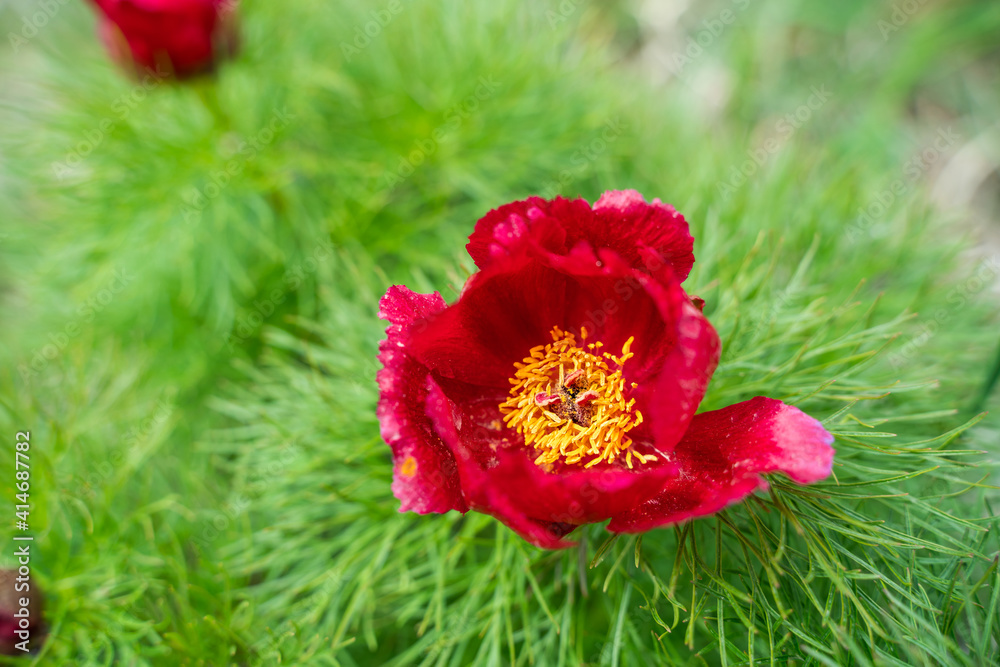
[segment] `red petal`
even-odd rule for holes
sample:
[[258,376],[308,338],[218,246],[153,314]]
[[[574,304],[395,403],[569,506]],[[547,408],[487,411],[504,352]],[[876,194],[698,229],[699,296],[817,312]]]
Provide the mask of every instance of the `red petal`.
[[508,380],[513,374],[515,362],[523,360],[532,347],[552,341],[549,333],[554,325],[567,326],[565,303],[567,291],[572,281],[570,277],[522,254],[515,258],[507,258],[472,276],[466,284],[458,301],[426,322],[424,329],[413,337],[410,353],[428,367],[444,376],[479,385],[509,388]]
[[650,203],[646,202],[641,194],[634,190],[606,191],[593,206],[594,224],[583,233],[595,246],[612,248],[634,267],[643,267],[654,274],[661,268],[654,255],[644,254],[650,250],[657,253],[662,262],[670,268],[678,281],[683,282],[687,277],[694,263],[693,242],[686,220],[674,207],[655,199]]
[[607,529],[615,532],[643,532],[652,528],[714,513],[767,486],[760,474],[783,472],[798,483],[806,484],[822,480],[831,473],[834,452],[832,448],[833,436],[817,421],[795,408],[773,399],[758,397],[723,409],[698,415],[693,419],[689,430],[672,454],[671,460],[680,467],[680,476],[668,482],[659,495],[637,507],[614,517]]
[[[703,396],[703,385],[714,371],[718,355],[718,340],[713,328],[694,307],[675,280],[664,284],[630,267],[612,251],[602,250],[599,259],[589,247],[579,245],[566,255],[555,255],[529,243],[516,255],[492,260],[490,266],[469,278],[457,303],[427,321],[422,331],[413,337],[412,354],[431,369],[446,377],[477,385],[509,388],[514,363],[522,361],[533,347],[551,342],[550,330],[555,326],[578,333],[585,326],[590,341],[600,340],[607,350],[617,354],[630,336],[636,338],[631,350],[637,355],[627,365],[629,381],[641,382],[663,368],[662,361],[680,339],[689,347],[677,353],[674,385],[693,389],[683,394],[681,428],[666,446],[675,444]],[[698,374],[698,382],[691,381],[690,373]]]
[[535,197],[505,205],[486,214],[477,224],[467,246],[468,251],[480,269],[484,269],[495,260],[516,252],[522,244],[532,241],[554,254],[565,254],[583,241],[596,250],[609,249],[621,256],[630,267],[657,275],[662,269],[669,269],[681,283],[686,279],[694,262],[693,243],[686,220],[674,208],[655,199],[649,204],[634,190],[606,192],[591,208],[584,199],[569,200],[559,197],[549,201]]
[[[635,338],[630,350],[636,355],[625,364],[626,383],[636,383],[637,406],[648,419],[633,439],[651,439],[660,453],[665,455],[681,439],[698,407],[719,359],[719,336],[676,281],[667,281],[669,269],[659,281],[631,268],[613,252],[602,249],[599,260],[590,248],[579,246],[561,257],[533,247],[513,256],[494,260],[490,267],[472,276],[457,303],[432,318],[412,337],[411,354],[435,373],[464,383],[508,390],[515,363],[523,360],[534,346],[550,342],[552,326],[578,332],[584,326],[591,340],[601,340],[607,350],[617,354],[630,336]],[[527,254],[533,248],[537,256]]]
[[[702,399],[719,360],[720,344],[716,331],[676,281],[671,279],[669,267],[656,280],[636,270],[629,270],[615,253],[603,249],[598,264],[602,269],[595,269],[593,260],[583,261],[585,254],[578,249],[566,257],[552,260],[564,265],[576,260],[580,265],[576,271],[602,272],[603,276],[625,276],[613,282],[613,293],[607,290],[612,281],[596,284],[589,290],[590,304],[600,303],[600,308],[572,310],[571,321],[578,322],[585,319],[589,330],[592,322],[599,322],[598,336],[610,350],[619,350],[628,337],[635,336],[631,350],[636,354],[625,366],[624,375],[628,383],[636,383],[635,395],[639,406],[650,419],[643,430],[651,429],[651,437],[659,453],[667,453],[682,438]],[[606,313],[603,323],[597,315]],[[577,283],[588,279],[578,276]]]
[[585,524],[603,521],[614,515],[634,507],[636,503],[653,495],[675,474],[675,466],[662,462],[634,463],[635,468],[631,470],[616,464],[603,464],[586,469],[578,465],[556,465],[548,472],[533,462],[534,452],[522,445],[515,448],[498,449],[494,466],[488,470],[490,483],[503,489],[513,509],[537,520],[570,524]]
[[[603,521],[634,506],[657,492],[669,478],[676,474],[676,467],[662,459],[642,464],[636,461],[632,470],[620,462],[598,465],[588,469],[578,465],[557,464],[547,471],[534,463],[535,451],[524,444],[523,437],[503,423],[498,407],[506,397],[506,391],[468,385],[457,381],[440,378],[434,383],[448,400],[449,412],[438,411],[438,418],[448,418],[471,466],[475,464],[488,474],[482,484],[500,489],[510,510],[545,523],[583,524]],[[653,454],[652,449],[637,442],[632,445],[640,454]],[[435,429],[443,434],[443,426],[435,420]],[[474,499],[469,502],[476,509]]]
[[581,220],[592,216],[589,204],[584,199],[570,200],[560,197],[548,201],[538,197],[510,203],[490,211],[478,221],[466,247],[477,266],[484,270],[495,259],[503,258],[516,251],[522,243],[532,238],[543,247],[557,253],[563,253],[568,250],[566,229],[579,227]]
[[683,437],[703,398],[719,360],[720,346],[718,335],[710,323],[692,303],[681,287],[674,281],[655,280],[635,271],[638,282],[658,308],[664,342],[656,347],[657,356],[645,359],[639,356],[640,342],[648,339],[637,336],[632,348],[638,354],[625,365],[624,374],[626,381],[638,384],[633,394],[647,419],[650,437],[659,453],[667,454]]
[[509,493],[492,473],[481,465],[481,456],[470,447],[459,435],[452,403],[431,379],[428,385],[426,410],[438,432],[453,452],[462,486],[466,491],[466,497],[471,508],[495,517],[526,540],[537,546],[550,549],[571,547],[575,544],[562,538],[577,526],[556,521],[545,521],[529,517],[512,503]]
[[384,367],[378,374],[380,397],[377,410],[382,437],[392,449],[394,462],[393,493],[401,502],[400,511],[412,511],[423,514],[431,512],[443,513],[453,509],[464,512],[468,507],[462,494],[454,458],[433,428],[425,412],[427,368],[408,355],[405,347],[411,325],[445,308],[445,303],[438,293],[427,295],[414,293],[401,285],[390,288],[380,302],[379,317],[388,321],[387,338],[380,343],[380,360]]

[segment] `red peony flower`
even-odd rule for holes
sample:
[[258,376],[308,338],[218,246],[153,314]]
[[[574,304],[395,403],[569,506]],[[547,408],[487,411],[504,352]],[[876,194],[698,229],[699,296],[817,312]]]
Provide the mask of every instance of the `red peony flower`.
[[392,448],[394,463],[393,491],[405,510],[421,513],[474,510],[492,515],[532,543],[548,548],[573,546],[563,538],[578,525],[609,520],[609,531],[633,533],[714,513],[767,486],[761,474],[781,471],[802,485],[820,480],[831,474],[833,438],[816,420],[777,400],[759,397],[717,411],[695,414],[719,360],[719,336],[701,312],[702,301],[688,296],[681,286],[693,264],[693,241],[683,216],[658,200],[648,203],[635,190],[605,193],[592,207],[584,200],[530,198],[494,209],[478,222],[467,247],[479,270],[469,278],[456,302],[448,307],[439,294],[419,295],[402,286],[391,287],[381,301],[380,317],[390,322],[380,355],[378,414],[383,438]]
[[210,70],[220,57],[232,55],[236,49],[235,3],[230,0],[92,0],[103,14],[100,20],[100,34],[113,58],[128,67],[153,73],[158,78],[174,77],[183,78]]

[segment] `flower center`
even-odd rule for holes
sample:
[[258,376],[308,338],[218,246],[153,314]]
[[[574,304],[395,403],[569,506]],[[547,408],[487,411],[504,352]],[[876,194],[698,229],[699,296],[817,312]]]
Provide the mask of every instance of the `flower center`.
[[611,463],[622,453],[629,468],[633,468],[633,457],[642,463],[656,459],[654,455],[644,455],[630,449],[632,442],[625,434],[643,422],[641,413],[633,408],[636,399],[625,400],[625,382],[621,370],[625,362],[634,355],[629,349],[635,338],[628,338],[618,357],[601,350],[602,342],[586,343],[587,331],[582,328],[580,346],[573,334],[554,327],[550,333],[554,342],[534,347],[523,361],[514,364],[516,371],[510,381],[513,386],[507,399],[499,407],[508,426],[523,435],[526,445],[532,446],[538,453],[534,463],[541,466],[561,460],[571,465],[588,459],[584,466],[588,468],[604,461]]

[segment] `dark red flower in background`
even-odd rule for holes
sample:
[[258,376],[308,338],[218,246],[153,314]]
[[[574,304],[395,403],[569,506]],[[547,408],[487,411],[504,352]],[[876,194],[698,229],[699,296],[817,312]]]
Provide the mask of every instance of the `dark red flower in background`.
[[379,419],[383,438],[391,446],[394,460],[393,491],[405,510],[421,513],[476,510],[494,516],[534,544],[552,549],[572,545],[562,538],[578,525],[608,520],[611,532],[639,532],[718,511],[766,486],[761,474],[781,471],[803,485],[829,476],[833,462],[832,436],[814,419],[780,401],[759,397],[717,411],[695,414],[719,359],[719,338],[699,306],[681,287],[694,262],[693,241],[684,217],[658,200],[648,204],[637,191],[607,192],[592,207],[584,200],[533,198],[499,207],[479,221],[467,247],[479,270],[468,279],[457,302],[448,306],[439,294],[419,295],[401,286],[391,287],[381,301],[380,317],[390,322],[381,347]]
[[2,569],[0,573],[0,655],[23,655],[29,652],[36,653],[45,641],[45,625],[42,620],[43,606],[42,596],[36,583],[30,581],[15,569]]
[[102,14],[99,28],[101,36],[113,58],[130,69],[150,73],[159,78],[173,77],[182,78],[210,70],[220,58],[232,55],[236,47],[235,3],[231,0],[92,0]]

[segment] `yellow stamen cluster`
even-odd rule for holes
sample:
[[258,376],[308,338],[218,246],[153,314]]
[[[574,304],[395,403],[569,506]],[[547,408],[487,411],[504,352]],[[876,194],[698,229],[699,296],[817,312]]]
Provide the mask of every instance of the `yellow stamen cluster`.
[[625,434],[643,422],[642,414],[633,408],[636,399],[625,400],[626,386],[621,370],[625,362],[634,355],[629,349],[635,338],[628,338],[619,357],[603,351],[601,341],[586,344],[587,330],[582,328],[580,347],[573,334],[556,327],[550,332],[554,342],[532,348],[528,357],[516,364],[509,398],[499,406],[508,427],[516,429],[538,453],[534,463],[543,466],[562,460],[569,465],[586,461],[587,469],[604,461],[611,462],[622,454],[629,468],[633,468],[633,458],[643,463],[655,459],[654,455],[644,455],[631,449],[632,441]]

